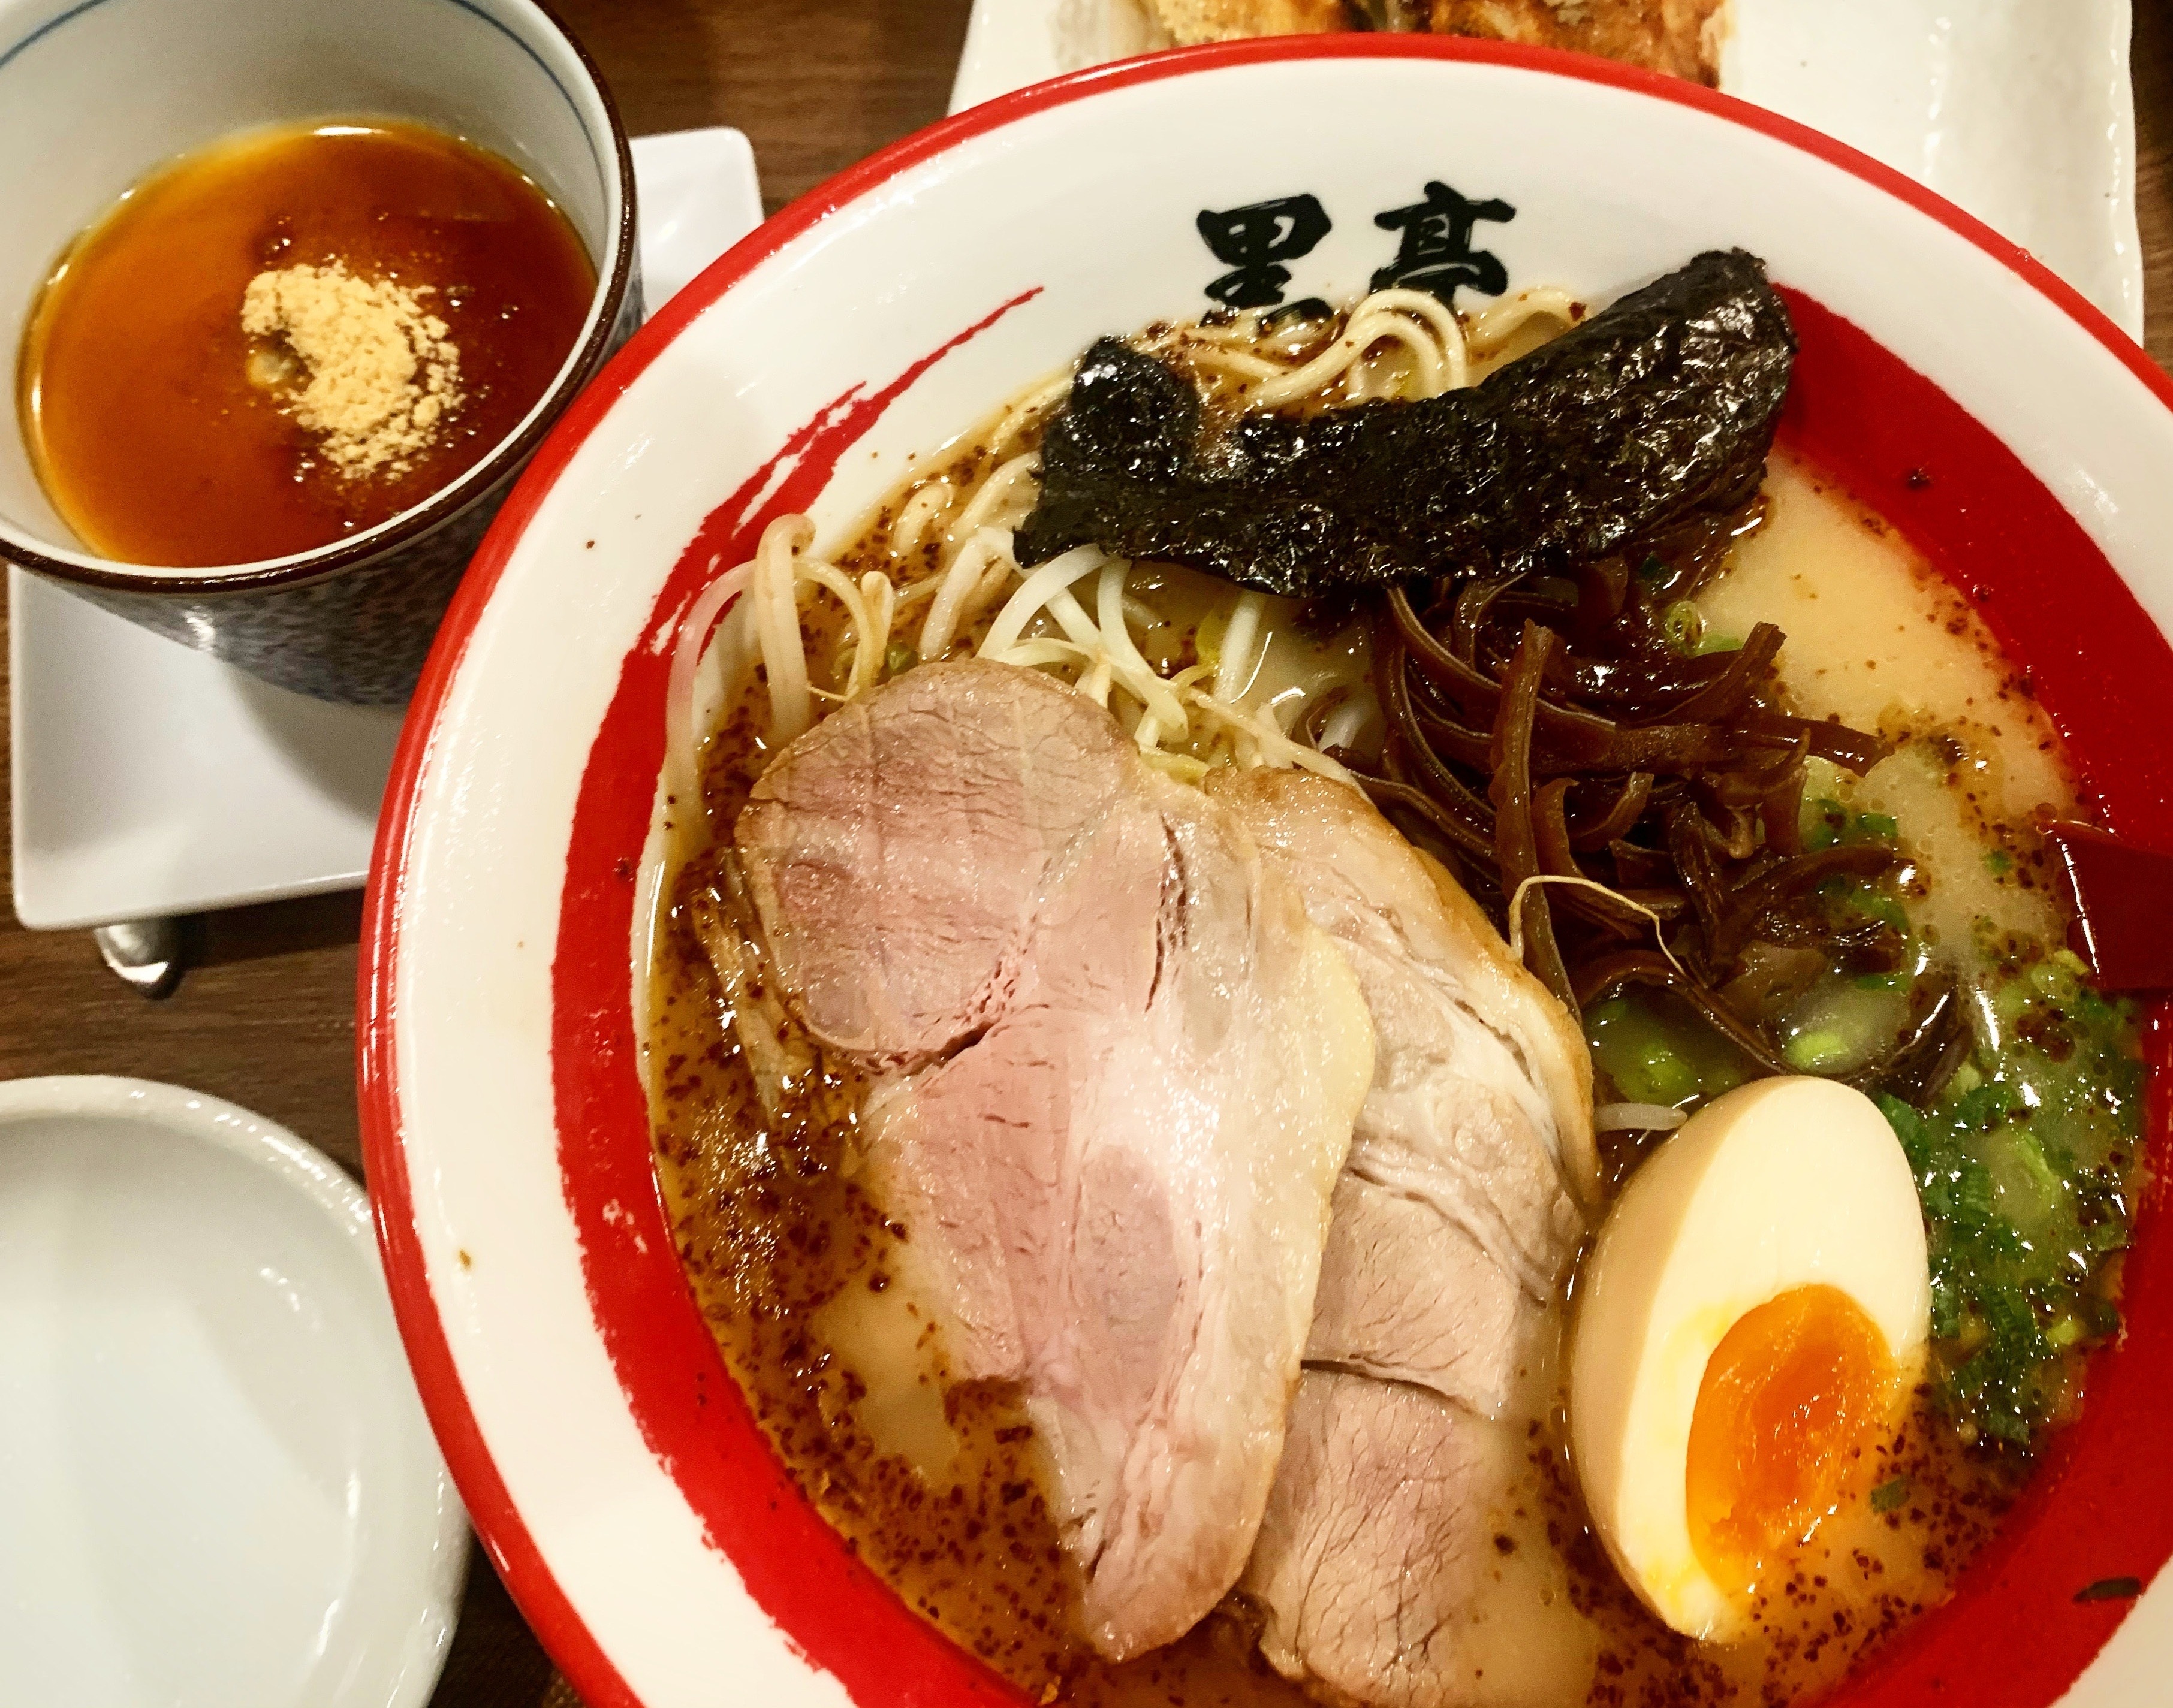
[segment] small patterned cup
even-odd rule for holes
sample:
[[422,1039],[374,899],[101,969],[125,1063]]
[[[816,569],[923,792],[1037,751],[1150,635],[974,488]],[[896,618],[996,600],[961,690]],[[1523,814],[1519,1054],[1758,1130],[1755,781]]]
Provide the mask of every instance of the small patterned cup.
[[58,582],[112,612],[287,688],[337,703],[396,704],[406,699],[469,557],[511,482],[557,417],[641,321],[632,164],[623,127],[595,65],[553,14],[532,0],[0,0],[0,325],[21,327],[52,264],[73,238],[148,172],[175,156],[244,129],[332,115],[380,115],[416,121],[461,135],[515,163],[558,201],[596,260],[600,283],[579,339],[544,395],[491,454],[427,501],[366,532],[302,554],[217,569],[124,564],[84,551],[43,495],[19,432],[0,432],[0,558]]

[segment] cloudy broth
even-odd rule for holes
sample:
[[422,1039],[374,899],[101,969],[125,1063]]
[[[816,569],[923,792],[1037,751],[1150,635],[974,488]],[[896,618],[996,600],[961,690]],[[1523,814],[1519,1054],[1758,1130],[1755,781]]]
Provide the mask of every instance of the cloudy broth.
[[[1014,1395],[948,1381],[936,1319],[898,1280],[900,1229],[857,1183],[856,1082],[824,1064],[807,1099],[765,1112],[702,935],[705,899],[724,888],[731,824],[766,761],[767,700],[757,681],[718,714],[702,759],[699,802],[676,803],[655,935],[646,1049],[660,1176],[694,1293],[757,1419],[809,1499],[910,1605],[1038,1700],[1291,1705],[1308,1700],[1254,1654],[1244,1607],[1229,1603],[1175,1646],[1122,1667],[1107,1666],[1069,1633],[1078,1589],[1052,1522],[1044,1462]],[[1980,622],[1872,513],[1812,471],[1776,455],[1763,518],[1698,601],[1709,634],[1739,634],[1763,617],[1788,629],[1782,681],[1804,715],[1837,715],[1901,742],[1901,753],[1861,782],[1835,781],[1855,812],[1890,811],[1914,827],[1908,908],[1936,954],[1949,958],[1991,1011],[2003,964],[1973,921],[1989,917],[2003,940],[2057,943],[2062,915],[2046,877],[2041,822],[2073,800],[2057,738]],[[1867,1652],[1944,1598],[2011,1501],[2022,1461],[1971,1450],[1928,1374],[1858,1482],[1876,1495],[1829,1518],[1786,1578],[1761,1592],[1750,1640],[1726,1647],[1682,1639],[1647,1613],[1607,1559],[1577,1499],[1557,1373],[1547,1361],[1528,1370],[1521,1412],[1501,1424],[1501,1451],[1522,1462],[1511,1503],[1489,1516],[1495,1591],[1472,1616],[1491,1627],[1471,1700],[1526,1705],[1787,1703],[1828,1688]],[[1038,417],[1013,412],[984,423],[926,460],[830,559],[850,575],[882,568],[904,587],[936,573],[941,539],[898,547],[918,495],[942,482],[963,497],[1038,441]],[[1262,704],[1297,687],[1365,684],[1364,627],[1268,600],[1261,623],[1274,636],[1247,694]],[[1153,612],[1140,645],[1159,671],[1214,660],[1230,589],[1187,572],[1141,567],[1133,589]],[[812,660],[836,655],[843,619],[809,611]],[[1818,590],[1876,622],[1819,622],[1798,609]],[[1617,1183],[1638,1162],[1636,1144],[1618,1135],[1609,1165]],[[1723,1051],[1703,1094],[1733,1083]],[[2133,1161],[2106,1142],[2116,1174]]]

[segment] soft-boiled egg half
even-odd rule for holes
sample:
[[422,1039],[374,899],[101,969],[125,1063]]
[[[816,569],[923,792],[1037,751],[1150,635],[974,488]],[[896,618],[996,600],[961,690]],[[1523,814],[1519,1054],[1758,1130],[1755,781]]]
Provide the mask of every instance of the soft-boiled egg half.
[[1836,1510],[1863,1496],[1879,1443],[1895,1430],[1928,1341],[1929,1288],[1924,1226],[1911,1168],[1887,1121],[1865,1094],[1830,1080],[1791,1077],[1761,1080],[1723,1096],[1693,1117],[1642,1164],[1610,1211],[1582,1271],[1571,1363],[1570,1425],[1576,1467],[1595,1528],[1625,1576],[1657,1614],[1680,1633],[1723,1642],[1744,1634],[1752,1597]]

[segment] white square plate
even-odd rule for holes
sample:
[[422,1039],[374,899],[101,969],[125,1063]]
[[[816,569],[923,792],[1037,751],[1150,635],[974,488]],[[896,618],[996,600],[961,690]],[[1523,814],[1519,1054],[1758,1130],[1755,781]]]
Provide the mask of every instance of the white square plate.
[[[2031,251],[2139,340],[2143,326],[2143,264],[2134,212],[2135,135],[2129,66],[2130,0],[1730,0],[1720,80],[1723,90],[1831,135],[1911,175]],[[1156,46],[1139,0],[976,0],[951,104],[954,112],[1019,86]]]
[[[18,918],[32,929],[78,927],[358,886],[367,872],[380,796],[402,719],[398,709],[333,706],[288,692],[93,607],[56,585],[9,569],[14,903]],[[737,130],[717,128],[638,138],[634,143],[645,299],[652,311],[763,218],[752,150]]]

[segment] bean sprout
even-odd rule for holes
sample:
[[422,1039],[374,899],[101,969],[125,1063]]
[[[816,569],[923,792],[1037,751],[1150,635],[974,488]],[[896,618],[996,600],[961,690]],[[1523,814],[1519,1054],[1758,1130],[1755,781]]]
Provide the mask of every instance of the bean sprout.
[[1473,348],[1485,355],[1496,354],[1522,326],[1534,318],[1550,318],[1572,326],[1581,318],[1582,304],[1566,291],[1552,287],[1528,289],[1487,310],[1474,323],[1469,341]]
[[896,602],[894,585],[887,574],[871,569],[861,577],[861,590],[869,610],[870,628],[854,661],[854,670],[848,691],[849,696],[866,691],[886,666]]
[[979,648],[979,656],[1001,658],[1013,651],[1027,626],[1048,606],[1054,595],[1066,591],[1074,582],[1101,568],[1105,556],[1097,547],[1086,546],[1071,550],[1033,570],[1001,610]]
[[1245,768],[1256,768],[1263,764],[1294,767],[1312,771],[1356,788],[1356,784],[1345,767],[1326,755],[1292,741],[1272,723],[1195,689],[1185,695],[1187,702],[1227,726],[1240,738]]
[[1130,638],[1123,608],[1123,595],[1130,565],[1126,560],[1111,558],[1103,564],[1097,588],[1097,606],[1107,661],[1113,672],[1121,672],[1126,687],[1174,732],[1184,731],[1188,724],[1181,703],[1162,679],[1156,676]]
[[990,435],[990,443],[1006,444],[1024,428],[1026,423],[1064,399],[1068,393],[1072,378],[1068,372],[1059,374],[1011,405]]
[[1622,1102],[1598,1105],[1593,1111],[1593,1126],[1595,1132],[1631,1130],[1669,1131],[1682,1125],[1689,1118],[1684,1111],[1671,1106],[1647,1103]]
[[967,538],[943,575],[941,587],[936,595],[923,628],[919,652],[923,662],[933,662],[946,652],[961,628],[970,624],[989,600],[1018,571],[1012,552],[1011,536],[1007,529],[981,528]]
[[948,512],[957,494],[947,480],[939,478],[918,488],[900,508],[892,528],[889,548],[894,557],[909,557],[919,548],[930,525]]
[[1249,687],[1257,672],[1259,660],[1254,654],[1254,642],[1265,602],[1262,594],[1249,590],[1239,595],[1222,637],[1213,692],[1221,701],[1235,703]]
[[813,537],[813,525],[804,515],[779,517],[765,530],[757,551],[750,595],[770,696],[772,740],[779,746],[796,738],[812,722],[812,709],[797,607],[794,558]]
[[1534,874],[1518,884],[1510,899],[1508,943],[1512,957],[1521,962],[1523,959],[1523,903],[1528,892],[1536,886],[1556,885],[1581,888],[1598,892],[1622,907],[1651,920],[1659,951],[1674,969],[1686,978],[1690,976],[1665,939],[1663,919],[1653,908],[1597,881],[1575,875]]
[[1252,380],[1272,379],[1289,372],[1287,365],[1243,350],[1211,347],[1194,352],[1194,359],[1201,364]]
[[744,591],[752,572],[750,566],[741,566],[720,575],[693,599],[682,621],[675,644],[666,692],[666,792],[675,796],[691,794],[696,784],[692,763],[698,740],[697,721],[698,671],[721,612]]
[[[668,779],[675,788],[692,787],[704,663],[718,704],[736,705],[757,660],[764,667],[772,745],[790,741],[814,721],[816,701],[846,702],[868,692],[889,673],[894,637],[915,642],[919,661],[942,659],[1000,602],[975,654],[1019,667],[1056,671],[1119,719],[1145,758],[1168,774],[1196,782],[1214,764],[1297,766],[1350,783],[1349,773],[1323,750],[1348,750],[1381,718],[1369,692],[1319,705],[1327,682],[1284,688],[1264,706],[1248,703],[1275,644],[1260,593],[1239,591],[1225,611],[1216,660],[1161,676],[1134,638],[1170,626],[1153,601],[1130,590],[1130,564],[1087,546],[1026,572],[1016,563],[1011,530],[1031,510],[1040,477],[1038,450],[1006,455],[968,491],[946,474],[928,478],[898,505],[887,541],[892,568],[851,575],[807,555],[815,529],[806,516],[782,516],[767,528],[752,562],[725,573],[690,604],[674,653],[670,693]],[[1562,290],[1529,290],[1489,310],[1468,328],[1446,304],[1425,292],[1390,288],[1361,300],[1322,348],[1318,321],[1266,330],[1258,311],[1221,325],[1167,328],[1146,342],[1241,382],[1247,409],[1273,408],[1340,388],[1351,401],[1392,393],[1423,397],[1471,385],[1475,361],[1496,354],[1533,319],[1576,322],[1582,307]],[[843,606],[845,627],[820,682],[812,679],[802,608],[825,592]],[[1066,395],[1071,380],[1060,374],[1015,401],[982,442],[1009,446]],[[1308,707],[1318,749],[1291,734]],[[1075,590],[1090,574],[1097,578],[1091,612]]]
[[1322,749],[1351,748],[1366,727],[1379,717],[1378,702],[1370,690],[1351,696],[1329,714],[1323,726],[1319,745]]
[[[1002,507],[1016,503],[1022,483],[1039,482],[1039,456],[1037,451],[1014,456],[996,468],[984,480],[947,534],[954,546],[962,546],[981,528],[999,524]],[[1008,521],[1023,520],[1023,509]]]

